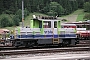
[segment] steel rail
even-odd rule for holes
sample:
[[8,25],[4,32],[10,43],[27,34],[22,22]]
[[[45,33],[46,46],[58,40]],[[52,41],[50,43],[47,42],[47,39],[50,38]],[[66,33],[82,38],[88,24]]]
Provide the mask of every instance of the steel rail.
[[31,49],[25,50],[17,50],[13,51],[15,50],[7,51],[0,51],[0,56],[5,55],[14,55],[27,54],[31,54],[44,53],[50,53],[63,52],[69,52],[82,51],[90,51],[90,47],[77,47],[73,48],[57,48],[45,49],[33,49],[29,50]]

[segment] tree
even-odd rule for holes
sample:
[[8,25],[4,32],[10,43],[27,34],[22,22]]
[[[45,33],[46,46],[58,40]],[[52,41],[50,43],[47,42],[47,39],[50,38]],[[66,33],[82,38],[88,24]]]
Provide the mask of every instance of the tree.
[[84,5],[85,0],[76,0],[78,4],[78,8],[83,8],[83,3]]
[[46,7],[44,7],[42,13],[48,14],[46,13],[49,12],[50,8],[49,9],[49,5],[50,4],[46,3]]
[[87,1],[84,5],[84,11],[89,12],[90,12],[90,3],[88,2]]
[[17,15],[16,14],[13,18],[13,23],[15,26],[19,26],[19,16]]
[[[19,22],[23,21],[22,20],[22,10],[20,8],[16,13],[16,14],[19,18]],[[29,11],[25,8],[24,13],[24,17],[28,16],[29,15]]]
[[[64,12],[65,10],[64,14],[69,14],[77,9],[77,5],[78,6],[81,8],[84,6],[82,6],[84,2],[84,0],[24,0],[24,8],[25,8],[30,12],[28,13],[32,12],[36,12],[45,13],[50,12],[49,6],[51,5],[48,5],[52,2],[56,2],[60,5],[65,9]],[[22,0],[0,0],[0,13],[5,12],[3,13],[15,14],[18,10],[22,8]],[[70,1],[73,1],[71,4]],[[85,0],[85,2],[86,2],[86,1]]]
[[3,4],[3,0],[0,0],[0,15],[2,13],[4,9]]
[[10,0],[10,1],[9,5],[10,3],[9,10],[10,11],[12,12],[8,14],[14,14],[17,8],[15,6],[15,2],[16,4],[15,0]]
[[61,12],[62,14],[64,10],[62,6],[56,2],[51,2],[49,6],[49,10],[48,14],[53,15],[51,16],[56,16],[61,14]]
[[23,21],[22,20],[22,10],[20,8],[16,13],[16,14],[19,18],[19,22]]
[[0,25],[1,29],[2,27],[6,27],[10,25],[10,22],[8,17],[4,16],[3,15],[0,21]]
[[78,9],[78,4],[76,0],[72,0],[71,2],[70,0],[71,7],[72,9],[71,8],[72,12]]
[[32,9],[31,8],[31,4],[32,6],[31,2],[33,1],[29,0],[24,0],[24,6],[30,13]]
[[25,17],[29,15],[29,11],[25,8],[24,12],[25,16],[24,14]]

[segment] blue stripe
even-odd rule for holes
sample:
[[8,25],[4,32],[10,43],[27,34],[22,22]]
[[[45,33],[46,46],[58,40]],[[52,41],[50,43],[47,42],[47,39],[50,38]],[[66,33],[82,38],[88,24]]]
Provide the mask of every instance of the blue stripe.
[[65,37],[76,37],[76,34],[66,34]]
[[[58,36],[59,35],[18,35],[17,38],[58,38]],[[60,35],[59,36],[60,37],[76,37],[76,34],[62,34]]]
[[76,34],[62,34],[60,35],[58,36],[60,37],[76,37]]
[[45,37],[50,38],[52,37],[53,39],[53,37],[56,38],[58,38],[58,35],[34,35],[34,38],[41,38],[39,37],[43,38],[47,38]]
[[40,35],[33,35],[33,38],[40,38],[42,36]]
[[33,38],[33,35],[18,35],[17,38]]
[[54,38],[58,38],[58,35],[54,35]]
[[33,38],[33,35],[27,35],[27,38]]

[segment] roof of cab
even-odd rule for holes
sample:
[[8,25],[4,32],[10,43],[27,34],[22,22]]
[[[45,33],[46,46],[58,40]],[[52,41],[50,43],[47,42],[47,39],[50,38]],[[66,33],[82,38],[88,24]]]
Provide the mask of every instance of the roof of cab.
[[49,16],[37,16],[33,15],[33,20],[45,21],[60,21],[62,19],[57,19],[57,17]]

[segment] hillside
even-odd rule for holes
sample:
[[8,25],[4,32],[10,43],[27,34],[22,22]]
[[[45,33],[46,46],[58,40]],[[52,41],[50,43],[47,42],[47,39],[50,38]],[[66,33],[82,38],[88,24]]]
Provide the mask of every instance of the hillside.
[[78,10],[77,10],[71,14],[66,16],[60,17],[63,19],[67,19],[68,21],[66,22],[74,22],[79,21],[83,21],[83,18],[86,13],[82,11],[84,10],[82,9]]
[[[77,10],[74,12],[72,14],[60,17],[58,18],[63,19],[67,19],[68,21],[66,22],[72,22],[79,21],[83,20],[83,16],[87,13],[83,12],[83,10],[81,9],[79,10]],[[30,20],[33,18],[32,15],[40,15],[47,16],[47,15],[39,13],[30,13],[29,16],[26,17],[24,21],[24,26],[29,26],[30,24]],[[14,27],[5,27],[10,30],[16,28]],[[20,25],[21,27],[21,22]]]
[[[83,9],[79,9],[81,10],[76,10],[76,11],[69,15],[63,16],[58,18],[63,19],[67,19],[68,21],[66,22],[72,22],[79,21],[83,20],[83,16],[87,13],[83,12]],[[28,14],[30,15],[26,17],[24,23],[25,26],[29,26],[30,24],[30,19],[32,19],[32,15],[40,15],[47,16],[47,15],[39,13],[30,13],[32,14]],[[20,26],[21,26],[21,25],[20,24]]]

